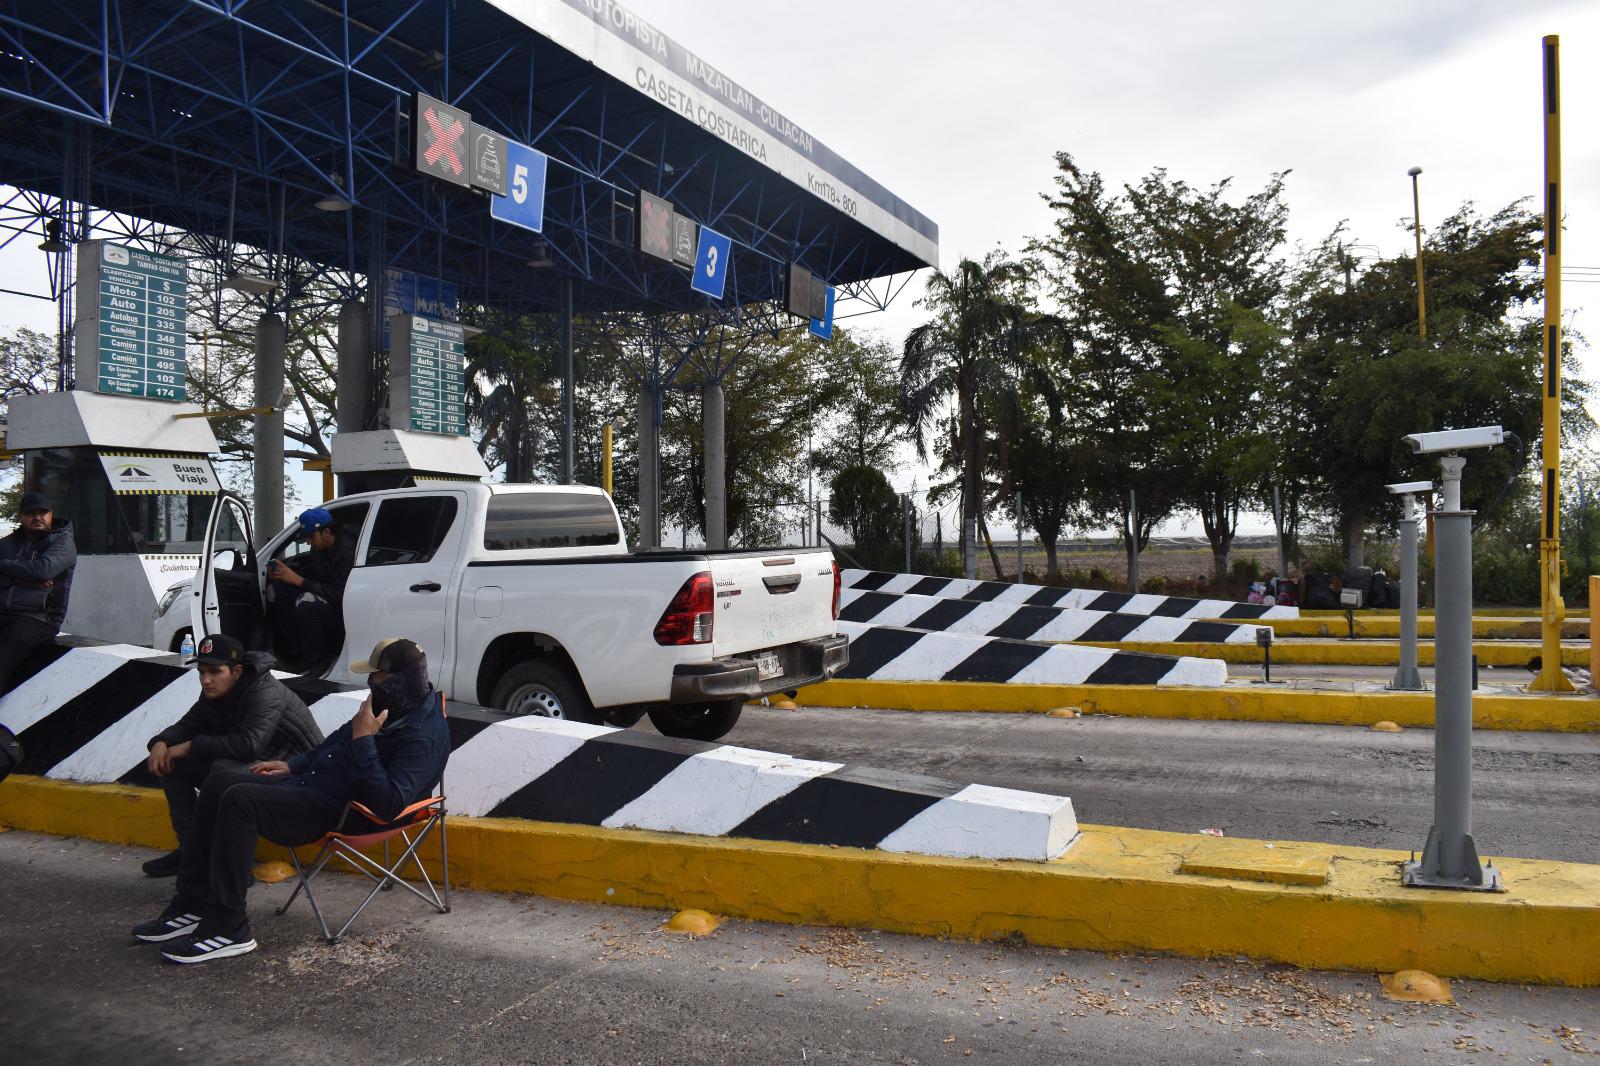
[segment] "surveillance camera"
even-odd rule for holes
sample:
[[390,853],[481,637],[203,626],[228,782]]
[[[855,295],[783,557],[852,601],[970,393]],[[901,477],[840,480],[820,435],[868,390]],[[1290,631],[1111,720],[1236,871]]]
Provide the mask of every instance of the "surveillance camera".
[[1434,488],[1433,482],[1427,481],[1411,482],[1386,485],[1388,493],[1398,495],[1405,494],[1433,492]]
[[1467,450],[1493,447],[1503,443],[1505,433],[1499,425],[1464,429],[1419,433],[1407,435],[1402,438],[1413,450],[1414,454],[1450,453]]

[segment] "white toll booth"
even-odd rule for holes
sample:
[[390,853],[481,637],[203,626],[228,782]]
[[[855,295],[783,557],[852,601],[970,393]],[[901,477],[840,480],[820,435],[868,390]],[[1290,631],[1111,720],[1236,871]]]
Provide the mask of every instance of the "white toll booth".
[[469,437],[407,430],[386,429],[335,434],[331,443],[331,463],[333,472],[338,476],[340,495],[450,481],[479,481],[488,476],[489,470]]
[[147,645],[158,602],[171,586],[194,575],[220,484],[210,458],[218,446],[210,426],[201,414],[197,405],[79,391],[13,397],[10,402],[5,447],[24,456],[24,488],[44,494],[59,518],[69,519],[79,556],[64,631],[110,641]]

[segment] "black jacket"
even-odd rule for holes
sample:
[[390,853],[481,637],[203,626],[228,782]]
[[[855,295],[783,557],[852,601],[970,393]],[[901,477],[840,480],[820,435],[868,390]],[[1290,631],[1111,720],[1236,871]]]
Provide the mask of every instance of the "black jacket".
[[348,721],[312,751],[287,760],[291,776],[280,779],[286,787],[308,787],[333,806],[340,807],[354,799],[383,819],[392,820],[407,806],[430,795],[442,776],[451,749],[449,730],[443,714],[437,690],[430,686],[425,696],[402,716],[394,709],[378,735],[355,739]]
[[262,760],[284,760],[314,748],[324,737],[302,700],[268,672],[271,659],[253,654],[234,688],[220,699],[212,700],[202,696],[182,718],[150,740],[147,749],[159,741],[171,746],[189,741],[191,758],[208,760],[223,758],[246,762]]
[[26,616],[59,628],[67,612],[77,554],[69,521],[57,518],[50,530],[36,537],[30,537],[20,528],[0,539],[0,612]]
[[350,535],[337,535],[332,548],[324,551],[310,551],[289,562],[289,566],[305,580],[301,590],[319,596],[335,607],[342,608],[342,601],[346,585],[355,560],[354,538]]

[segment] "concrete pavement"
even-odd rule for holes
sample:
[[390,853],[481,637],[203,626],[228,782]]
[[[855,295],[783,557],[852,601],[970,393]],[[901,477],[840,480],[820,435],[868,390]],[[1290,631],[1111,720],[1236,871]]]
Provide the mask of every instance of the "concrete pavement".
[[[1600,992],[1454,982],[1455,1007],[1386,1003],[1371,975],[1318,973],[1230,960],[1205,961],[929,940],[876,933],[732,922],[702,941],[657,931],[665,913],[463,892],[450,916],[431,915],[404,897],[380,901],[345,944],[328,949],[303,909],[278,920],[269,911],[289,886],[257,886],[250,903],[261,950],[239,959],[180,969],[126,938],[126,928],[162,906],[171,883],[145,880],[136,866],[152,852],[10,831],[0,835],[0,879],[8,888],[7,918],[0,926],[0,1016],[9,1060],[33,1064],[244,1063],[970,1063],[1186,1063],[1582,1062],[1600,1045]],[[328,888],[341,904],[352,900],[358,881],[335,877]]]

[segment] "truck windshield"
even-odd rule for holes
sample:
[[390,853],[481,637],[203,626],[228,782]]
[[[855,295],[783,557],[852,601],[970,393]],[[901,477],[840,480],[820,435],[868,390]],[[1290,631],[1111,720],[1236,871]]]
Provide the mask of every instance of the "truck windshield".
[[620,531],[612,509],[605,497],[595,494],[560,492],[523,492],[519,493],[498,493],[491,497],[486,514],[484,545],[487,550],[513,550],[600,546],[620,543]]

